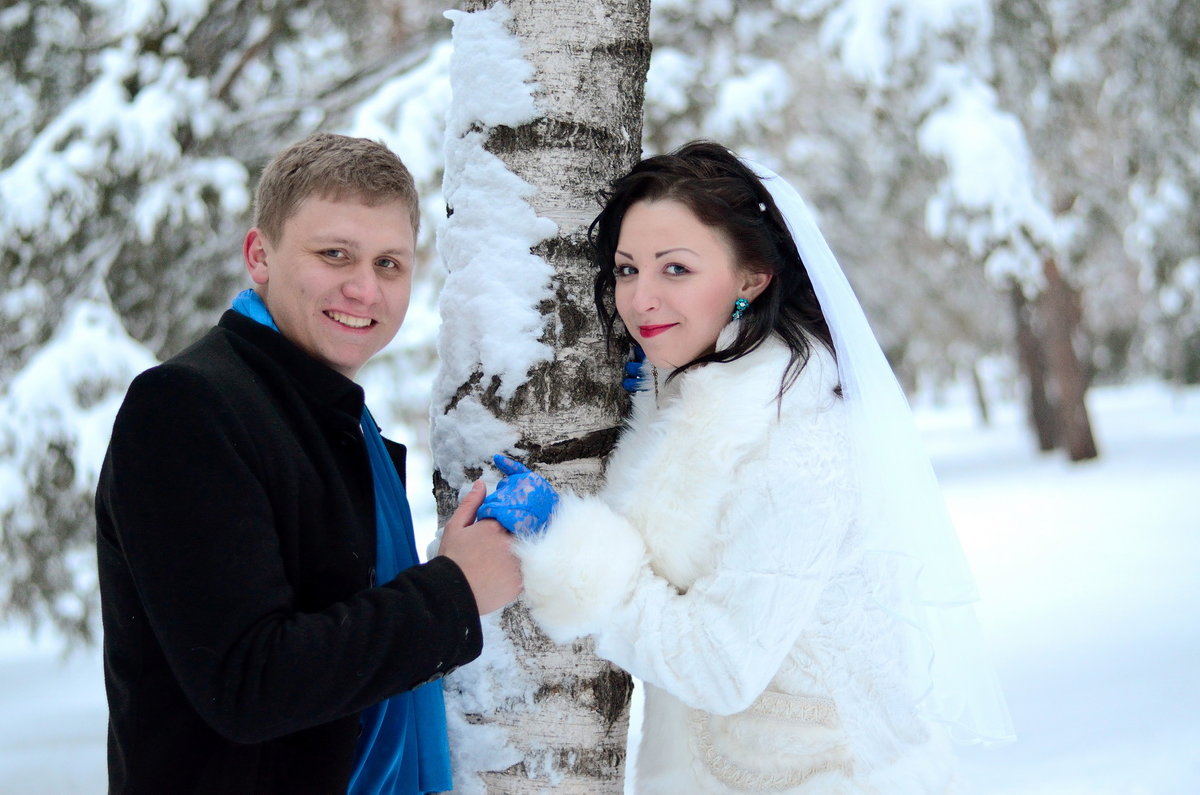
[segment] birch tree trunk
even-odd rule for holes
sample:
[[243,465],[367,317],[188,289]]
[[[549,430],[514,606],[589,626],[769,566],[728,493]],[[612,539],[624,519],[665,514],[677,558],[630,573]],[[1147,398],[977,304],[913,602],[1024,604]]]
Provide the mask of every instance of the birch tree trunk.
[[[586,232],[597,211],[596,192],[640,157],[644,81],[649,59],[649,0],[515,0],[506,7],[491,0],[468,0],[463,13],[454,11],[455,58],[473,58],[473,48],[488,49],[492,40],[470,33],[486,18],[507,28],[527,65],[532,113],[499,122],[463,103],[489,104],[492,92],[506,92],[499,65],[451,66],[454,96],[447,135],[446,194],[450,216],[438,243],[450,274],[442,301],[441,368],[432,411],[435,492],[443,521],[456,504],[458,491],[475,477],[495,478],[487,461],[501,443],[558,487],[585,493],[596,489],[627,403],[620,385],[621,357],[607,354],[592,301],[593,269]],[[594,655],[590,641],[557,647],[535,627],[520,601],[485,623],[485,656],[445,680],[457,792],[622,792],[631,687],[630,677]],[[488,287],[488,270],[473,262],[495,252],[468,249],[472,234],[501,246],[526,212],[505,215],[489,233],[480,217],[512,200],[514,191],[523,197],[539,229],[550,229],[496,268],[529,258],[529,268]],[[540,278],[546,289],[532,300],[535,322],[502,345],[492,336],[513,334],[501,291]],[[528,368],[491,364],[537,341],[544,347]],[[494,317],[478,323],[463,314],[447,321],[465,302]],[[518,183],[487,178],[495,160]],[[470,80],[484,81],[486,94],[467,100]]]

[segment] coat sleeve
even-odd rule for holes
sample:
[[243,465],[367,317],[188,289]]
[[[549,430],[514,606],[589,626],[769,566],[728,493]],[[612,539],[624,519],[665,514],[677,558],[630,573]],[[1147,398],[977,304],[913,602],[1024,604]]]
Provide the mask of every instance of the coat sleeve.
[[[128,601],[109,611],[116,623],[105,628],[128,638],[153,638],[189,702],[215,731],[236,742],[259,742],[347,716],[477,657],[482,641],[474,599],[462,572],[451,560],[439,558],[401,573],[394,581],[362,591],[311,613],[298,608],[295,588],[286,575],[285,557],[295,552],[282,547],[263,476],[262,449],[242,415],[201,378],[178,368],[157,368],[136,379],[117,418],[98,495],[101,560],[115,561],[100,576],[129,581],[132,590],[113,589],[105,596]],[[142,650],[121,649],[122,654],[149,654]]]
[[637,527],[598,497],[571,498],[542,541],[525,542],[519,549],[531,612],[553,638],[561,642],[582,634],[594,634],[599,655],[693,706],[720,715],[744,710],[768,685],[799,636],[813,620],[818,597],[827,586],[850,522],[853,494],[846,477],[844,437],[836,431],[840,412],[813,415],[801,434],[771,441],[772,453],[735,468],[718,516],[720,545],[713,570],[682,592],[653,570],[641,539],[655,528]]

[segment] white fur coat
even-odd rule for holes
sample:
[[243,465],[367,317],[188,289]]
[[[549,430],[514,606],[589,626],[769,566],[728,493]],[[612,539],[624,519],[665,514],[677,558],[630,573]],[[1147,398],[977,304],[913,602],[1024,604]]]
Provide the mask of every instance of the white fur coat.
[[942,745],[913,713],[911,694],[904,692],[899,634],[876,602],[886,600],[889,578],[859,554],[854,489],[848,469],[846,412],[835,392],[838,371],[832,357],[820,345],[781,404],[775,400],[789,351],[773,339],[758,350],[732,363],[705,366],[636,396],[629,426],[609,462],[606,485],[596,496],[565,495],[546,534],[520,546],[527,601],[536,620],[557,642],[594,634],[598,653],[646,683],[645,717],[636,774],[639,793],[763,792],[846,793],[938,793],[947,791],[948,768]]

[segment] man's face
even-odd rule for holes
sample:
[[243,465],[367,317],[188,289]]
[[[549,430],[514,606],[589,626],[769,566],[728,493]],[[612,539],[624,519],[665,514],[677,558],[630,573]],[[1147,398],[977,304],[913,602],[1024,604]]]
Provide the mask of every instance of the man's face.
[[256,227],[247,234],[244,253],[248,270],[280,331],[293,343],[338,372],[352,379],[366,361],[393,339],[404,319],[410,299],[414,262],[415,244],[408,206],[400,201],[370,207],[354,199],[333,201],[311,196],[300,204],[296,212],[285,222],[278,240],[273,243]]

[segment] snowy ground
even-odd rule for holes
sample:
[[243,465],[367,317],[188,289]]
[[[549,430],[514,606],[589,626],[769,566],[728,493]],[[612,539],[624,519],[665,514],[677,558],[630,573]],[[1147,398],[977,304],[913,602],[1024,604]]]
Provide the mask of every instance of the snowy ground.
[[[991,640],[1020,739],[1010,747],[963,753],[967,791],[987,795],[1169,795],[1200,792],[1200,517],[1200,389],[1177,392],[1151,385],[1093,392],[1091,406],[1102,459],[1076,466],[1034,453],[1014,410],[1001,406],[991,428],[980,429],[966,409],[921,410],[920,416],[928,443],[985,600],[980,615]],[[54,640],[31,643],[14,629],[0,634],[0,791],[6,795],[103,794],[105,706],[97,653],[89,652],[61,660]]]
[[985,600],[979,612],[992,642],[1020,740],[1009,747],[963,754],[972,791],[1002,795],[1135,795],[1200,793],[1200,514],[1200,389],[1177,394],[1149,386],[1115,391],[1097,390],[1090,402],[1102,458],[1083,466],[1032,456],[1024,439],[1010,432],[1012,418],[988,432],[967,429],[950,415],[925,419],[929,445]]

